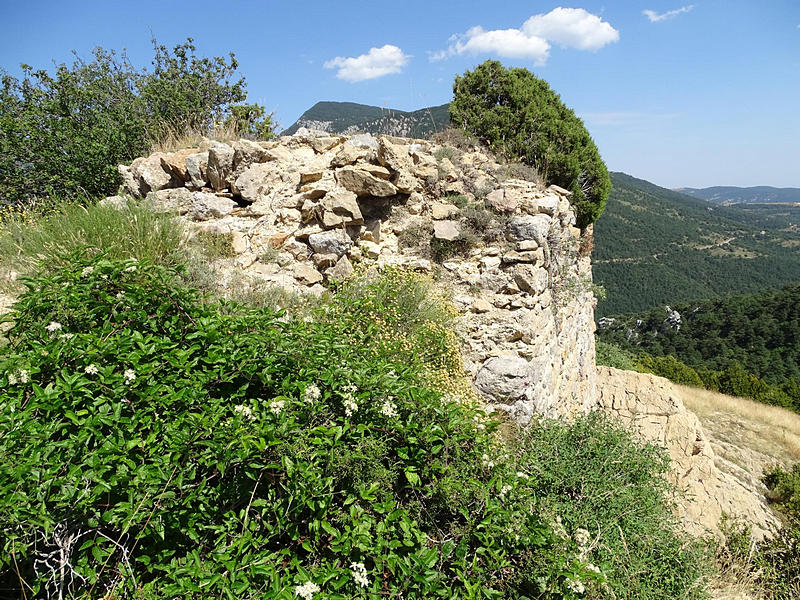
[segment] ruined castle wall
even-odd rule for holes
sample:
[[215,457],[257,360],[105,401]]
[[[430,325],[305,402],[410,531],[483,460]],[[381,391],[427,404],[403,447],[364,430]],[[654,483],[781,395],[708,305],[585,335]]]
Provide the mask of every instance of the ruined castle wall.
[[[365,134],[348,137],[301,129],[297,134],[266,142],[237,141],[227,144],[210,141],[197,148],[140,158],[120,169],[128,195],[150,198],[157,210],[177,212],[191,228],[231,234],[234,258],[228,260],[228,273],[238,281],[266,283],[302,293],[321,294],[330,281],[348,278],[357,264],[397,265],[428,272],[449,289],[460,312],[456,326],[464,341],[462,357],[478,392],[496,409],[508,411],[518,422],[527,423],[534,413],[563,417],[587,410],[595,405],[594,330],[590,264],[585,252],[588,232],[577,230],[567,191],[553,186],[547,188],[517,175],[525,170],[502,164],[481,148],[456,149],[427,141]],[[106,203],[126,202],[123,197],[111,197]]]

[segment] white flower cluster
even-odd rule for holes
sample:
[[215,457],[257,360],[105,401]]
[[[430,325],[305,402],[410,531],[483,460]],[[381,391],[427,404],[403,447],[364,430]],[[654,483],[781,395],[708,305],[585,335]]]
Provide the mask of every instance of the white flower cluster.
[[583,583],[579,580],[570,578],[566,578],[566,584],[567,588],[574,593],[579,594],[583,594],[585,591],[585,587]]
[[563,524],[560,516],[557,516],[555,520],[551,525],[554,534],[558,537],[562,539],[567,539],[568,537],[566,530]]
[[69,340],[73,338],[75,334],[71,333],[63,333],[58,337],[62,338],[60,339]]
[[312,404],[317,401],[321,398],[321,391],[317,385],[312,383],[306,387],[303,396],[303,401],[308,404]]
[[494,461],[490,459],[489,455],[484,453],[482,456],[482,462],[483,466],[489,469],[493,469],[495,465]]
[[601,572],[600,568],[595,565],[591,563],[588,564],[584,567],[589,571],[593,572],[599,575]]
[[363,563],[359,563],[353,562],[350,566],[355,582],[363,587],[369,587],[369,581],[367,577],[367,572],[365,567]]
[[29,380],[29,374],[27,370],[22,369],[18,369],[16,373],[8,373],[8,383],[11,385],[15,385],[18,383],[26,384]]
[[319,592],[320,590],[319,586],[313,582],[309,581],[301,585],[295,586],[294,590],[294,594],[305,600],[312,600],[314,594]]
[[46,326],[46,330],[51,333],[53,333],[62,329],[62,325],[56,321],[52,321]]
[[133,383],[136,379],[136,374],[134,370],[129,368],[124,371],[124,373],[125,383],[129,385]]
[[397,408],[396,404],[392,403],[390,400],[386,400],[383,404],[380,411],[383,415],[389,418],[393,418],[398,416]]
[[294,590],[295,596],[300,596],[304,600],[311,600],[318,591],[319,593],[319,586],[312,581],[307,581],[302,585],[298,585],[294,586]]
[[343,405],[344,407],[346,416],[349,417],[358,411],[359,407],[355,399],[354,394],[359,390],[354,384],[348,384],[342,388],[344,395]]
[[133,265],[126,267],[124,270],[124,272],[135,272],[137,269],[138,268],[134,265]]
[[530,477],[528,474],[520,471],[518,471],[517,473],[516,471],[516,476],[520,479],[528,480]]
[[350,417],[356,412],[357,412],[359,407],[352,395],[348,393],[345,397],[343,403],[345,411],[346,416]]
[[81,277],[87,277],[93,273],[94,271],[94,267],[92,266],[86,266],[88,267],[84,267],[81,273]]
[[84,367],[84,372],[88,375],[94,375],[98,374],[99,370],[97,366],[93,364],[91,364]]
[[507,494],[513,489],[511,485],[505,484],[504,484],[501,489],[499,495],[500,499],[505,499],[506,495]]
[[587,530],[582,528],[578,528],[575,530],[574,537],[575,541],[581,549],[585,549],[589,544],[591,537],[591,533]]
[[255,418],[254,417],[251,408],[245,405],[236,405],[233,409],[234,412],[243,417],[251,420]]
[[279,400],[275,399],[277,400],[272,400],[269,404],[269,408],[272,413],[276,415],[280,414],[283,410],[285,405],[285,400]]
[[477,415],[473,416],[473,420],[476,424],[476,428],[482,431],[486,429],[485,425],[481,422],[481,418]]

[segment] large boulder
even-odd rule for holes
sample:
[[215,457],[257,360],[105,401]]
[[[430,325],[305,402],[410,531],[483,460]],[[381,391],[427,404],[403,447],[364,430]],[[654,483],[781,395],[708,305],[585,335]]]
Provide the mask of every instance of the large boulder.
[[363,216],[359,207],[356,194],[345,189],[335,189],[325,195],[321,203],[324,212],[322,218],[324,227],[329,228],[344,225],[353,225],[363,223]]
[[527,215],[515,218],[510,221],[507,226],[508,233],[512,240],[518,241],[531,240],[535,240],[540,246],[544,246],[546,242],[552,221],[550,216],[543,214]]

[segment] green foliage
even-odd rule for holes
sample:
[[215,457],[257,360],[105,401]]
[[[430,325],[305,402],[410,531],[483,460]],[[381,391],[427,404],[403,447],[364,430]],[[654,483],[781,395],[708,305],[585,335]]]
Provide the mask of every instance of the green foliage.
[[[665,319],[666,315],[664,308],[637,314],[618,316],[598,329],[598,338],[618,346],[631,354],[652,355],[641,362],[646,369],[682,383],[697,385],[732,395],[750,397],[762,402],[800,410],[800,349],[796,342],[800,335],[800,285],[775,291],[672,306],[681,314],[681,328],[671,326]],[[696,372],[702,383],[675,379],[666,365],[656,368],[652,363],[665,360],[670,355]]]
[[646,354],[642,354],[637,357],[637,370],[654,374],[668,379],[679,384],[699,387],[703,387],[703,381],[695,370],[681,362],[671,355],[654,357]]
[[576,212],[579,226],[584,227],[596,220],[603,211],[611,186],[607,169],[599,154],[598,150],[582,122],[573,111],[565,106],[544,80],[538,78],[527,70],[519,68],[505,69],[499,62],[489,60],[456,79],[453,87],[454,98],[450,106],[451,122],[479,139],[510,159],[519,160],[534,167],[546,182],[556,184],[573,192],[571,200]]
[[727,542],[722,552],[723,566],[728,567],[732,565],[748,573],[766,600],[792,600],[800,596],[800,464],[797,464],[788,472],[777,466],[765,474],[764,481],[769,490],[767,497],[782,514],[784,518],[783,527],[764,540],[756,543],[751,541],[749,528],[745,525],[728,523],[723,530],[726,534]]
[[[666,460],[653,448],[638,447],[627,434],[595,416],[570,426],[546,424],[521,433],[519,450],[509,453],[498,440],[498,424],[470,406],[425,385],[426,372],[451,368],[436,355],[447,351],[435,335],[453,316],[421,276],[401,271],[361,278],[340,293],[309,322],[283,313],[202,302],[197,293],[178,284],[175,270],[139,262],[75,256],[62,269],[26,281],[28,290],[16,305],[9,346],[0,350],[0,525],[0,587],[14,596],[176,598],[293,598],[316,589],[325,598],[507,598],[694,597],[685,583],[697,573],[694,550],[669,537],[662,473]],[[626,576],[634,584],[630,592],[620,584]]]
[[635,356],[616,345],[605,342],[597,338],[596,343],[596,364],[599,365],[612,367],[624,370],[636,370],[636,360]]
[[611,173],[613,186],[603,216],[594,226],[594,245],[592,264],[594,280],[608,290],[607,298],[599,302],[596,311],[597,317],[650,310],[654,307],[722,297],[732,294],[754,293],[782,287],[800,281],[800,263],[797,259],[800,231],[791,224],[800,222],[800,207],[762,204],[756,205],[719,206],[666,189],[621,173]]
[[[668,468],[668,460],[659,449],[634,442],[630,433],[603,413],[597,412],[577,419],[571,426],[558,421],[545,421],[521,431],[518,449],[520,470],[526,474],[544,512],[559,520],[561,527],[580,548],[579,554],[585,566],[590,563],[598,567],[610,592],[598,586],[587,592],[587,597],[611,597],[619,599],[670,598],[702,598],[705,594],[698,582],[705,572],[705,555],[700,545],[676,533],[679,525],[670,508],[670,488],[663,476]],[[535,552],[531,557],[531,570],[543,561]],[[579,530],[584,530],[585,543],[580,543]]]
[[72,65],[59,64],[52,73],[26,66],[22,81],[2,72],[0,91],[0,203],[30,202],[51,196],[94,197],[114,192],[120,181],[116,166],[148,152],[151,145],[176,131],[192,130],[206,132],[229,115],[235,121],[245,123],[251,132],[271,127],[269,119],[262,120],[263,108],[252,105],[232,108],[246,99],[244,80],[233,80],[238,65],[232,54],[228,59],[198,57],[191,38],[170,50],[154,41],[153,67],[150,72],[136,69],[125,56],[100,48],[94,50],[90,62],[77,58]]
[[264,107],[257,104],[241,104],[229,106],[230,114],[226,123],[229,128],[241,135],[267,140],[273,138],[276,126],[273,120],[273,114],[267,115]]

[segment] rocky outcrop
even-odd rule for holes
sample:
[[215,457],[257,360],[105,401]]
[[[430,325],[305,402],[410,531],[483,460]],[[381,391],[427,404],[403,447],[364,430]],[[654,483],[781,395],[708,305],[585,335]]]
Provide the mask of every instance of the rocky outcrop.
[[148,198],[157,210],[178,214],[192,229],[230,234],[235,257],[228,261],[228,271],[303,293],[322,293],[330,282],[348,277],[358,265],[399,266],[431,272],[449,289],[460,312],[457,326],[464,340],[464,363],[474,378],[476,388],[493,408],[506,411],[523,424],[536,413],[562,418],[594,406],[595,380],[590,260],[578,252],[581,236],[565,190],[509,177],[507,167],[486,151],[475,147],[464,151],[422,140],[363,134],[349,137],[302,129],[293,135],[266,142],[239,140],[229,144],[208,141],[198,148],[150,155],[120,168],[127,194]]
[[723,514],[752,525],[754,538],[762,538],[779,522],[767,505],[763,493],[764,489],[759,482],[748,477],[739,477],[719,469],[711,442],[696,416],[685,408],[677,390],[668,380],[656,376],[598,366],[598,402],[601,407],[630,426],[643,440],[665,448],[672,461],[670,477],[682,494],[677,497],[679,515],[691,533],[701,535],[709,531],[719,535],[718,525]]

